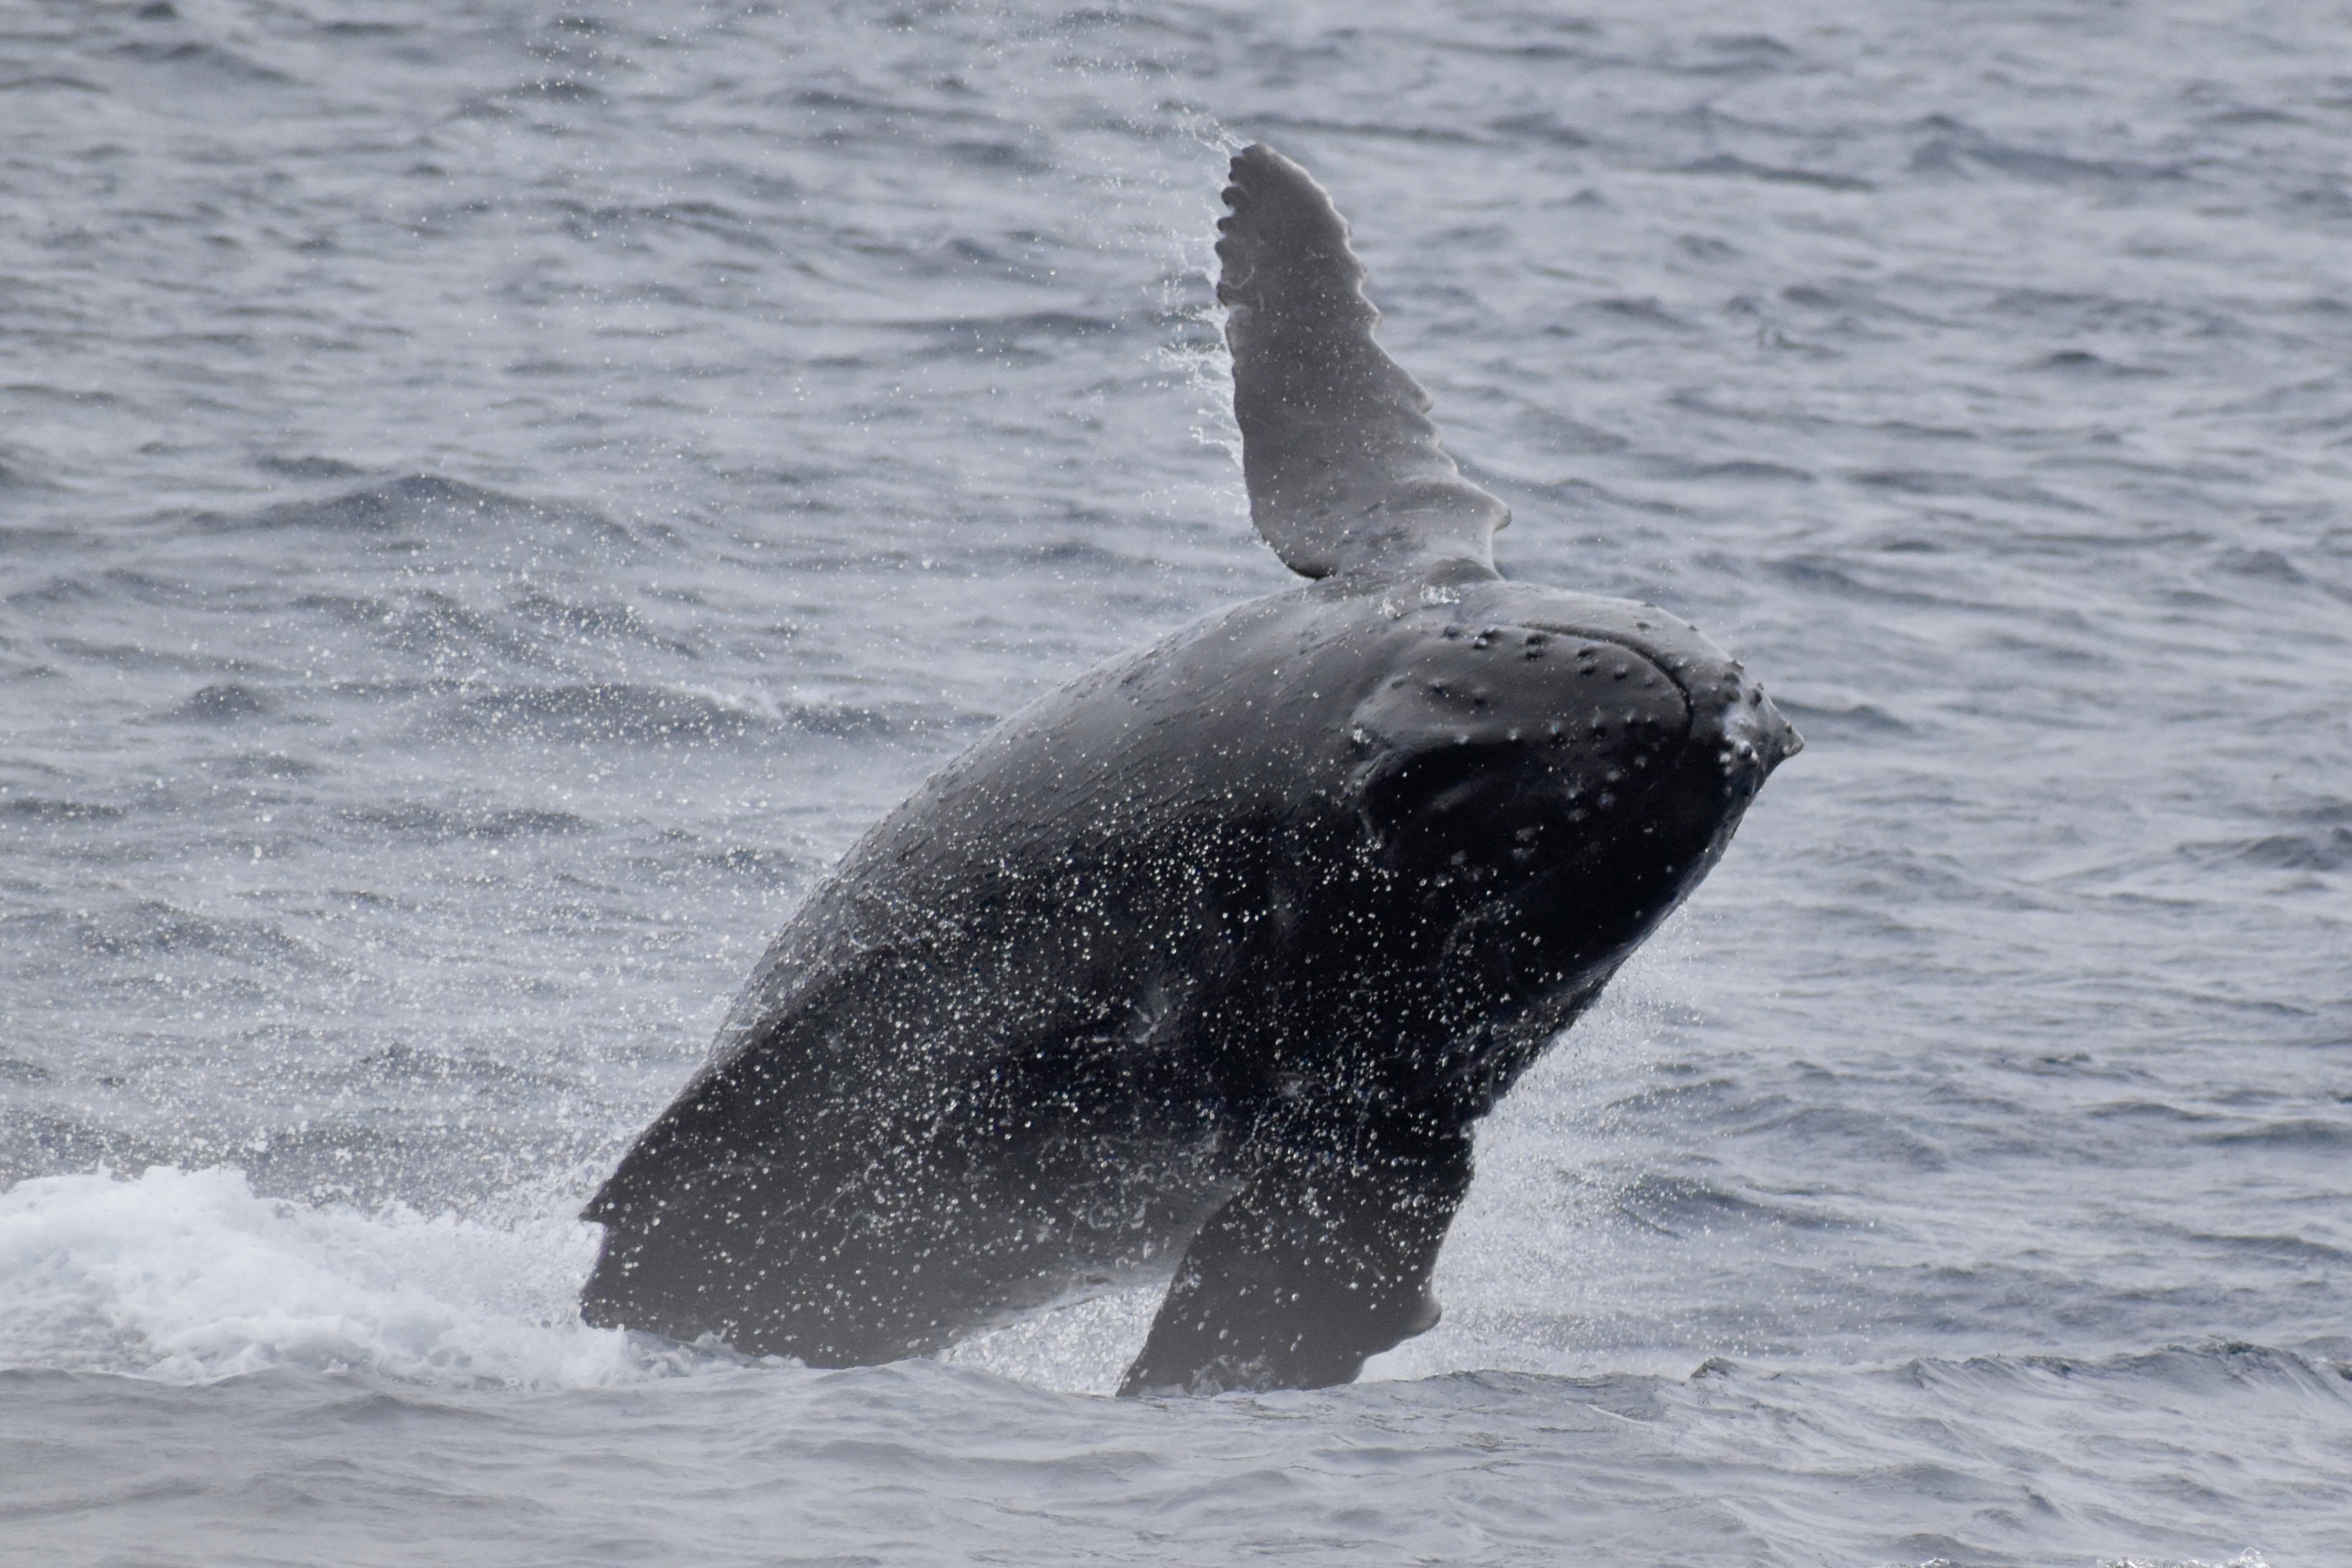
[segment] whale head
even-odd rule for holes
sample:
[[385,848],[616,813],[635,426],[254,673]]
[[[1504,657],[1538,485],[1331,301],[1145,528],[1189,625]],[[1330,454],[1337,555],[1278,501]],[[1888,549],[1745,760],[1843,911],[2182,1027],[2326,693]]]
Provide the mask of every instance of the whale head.
[[1423,988],[1478,1015],[1523,1013],[1545,1028],[1558,1028],[1719,859],[1745,810],[1776,766],[1802,749],[1801,736],[1738,663],[1685,623],[1649,605],[1549,594],[1536,605],[1504,602],[1482,617],[1474,600],[1412,642],[1354,710],[1351,733],[1359,752],[1353,792],[1368,853],[1419,910],[1412,921]]

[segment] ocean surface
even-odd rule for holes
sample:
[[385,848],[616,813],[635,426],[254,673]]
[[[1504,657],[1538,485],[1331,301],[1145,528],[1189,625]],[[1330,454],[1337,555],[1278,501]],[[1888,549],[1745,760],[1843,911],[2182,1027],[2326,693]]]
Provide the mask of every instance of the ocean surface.
[[[2221,1564],[2342,1568],[2352,1553],[2352,7],[2150,0],[1596,0],[1591,4],[624,4],[617,0],[0,0],[0,1563],[30,1564],[1550,1563],[1638,1568]],[[1209,273],[1225,156],[1260,139],[1306,163],[1352,218],[1391,352],[1426,384],[1465,470],[1516,509],[1496,554],[1511,575],[1664,605],[1745,657],[1807,736],[1692,902],[1480,1131],[1480,1177],[1439,1269],[1446,1320],[1337,1391],[1139,1403],[1104,1398],[1149,1322],[1149,1295],[1103,1297],[910,1364],[823,1373],[580,1325],[573,1297],[597,1245],[576,1208],[693,1068],[765,942],[827,866],[934,766],[1093,662],[1290,579],[1248,529]]]

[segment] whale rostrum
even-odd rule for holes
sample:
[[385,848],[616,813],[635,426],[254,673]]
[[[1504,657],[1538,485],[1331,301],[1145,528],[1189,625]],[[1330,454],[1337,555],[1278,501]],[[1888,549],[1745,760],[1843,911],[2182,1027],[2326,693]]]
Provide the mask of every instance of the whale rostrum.
[[1503,580],[1490,554],[1507,509],[1463,478],[1439,442],[1422,388],[1381,350],[1345,220],[1303,169],[1256,145],[1234,157],[1218,253],[1252,520],[1305,585],[1232,608],[1092,671],[1035,704],[937,773],[865,837],[776,936],[695,1077],[635,1142],[584,1212],[606,1229],[582,1304],[586,1320],[838,1367],[924,1354],[1029,1311],[1113,1285],[1171,1279],[1122,1393],[1330,1385],[1438,1319],[1429,1279],[1472,1173],[1472,1128],[1719,858],[1750,798],[1801,741],[1739,666],[1684,622],[1654,607]]

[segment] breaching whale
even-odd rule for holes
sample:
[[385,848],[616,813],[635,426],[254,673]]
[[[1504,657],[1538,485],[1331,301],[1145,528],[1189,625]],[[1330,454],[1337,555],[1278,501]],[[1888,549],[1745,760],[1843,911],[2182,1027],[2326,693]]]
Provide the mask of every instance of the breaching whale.
[[1503,580],[1490,554],[1506,507],[1461,476],[1427,417],[1428,396],[1381,348],[1345,220],[1306,172],[1265,146],[1234,157],[1218,251],[1251,517],[1305,586],[1232,608],[1089,673],[1035,704],[943,769],[865,837],[776,937],[696,1076],[630,1150],[583,1212],[606,1228],[582,1303],[585,1320],[838,1367],[919,1355],[1058,1299],[1172,1270],[1172,1281],[1122,1393],[1330,1385],[1438,1319],[1428,1279],[1472,1173],[1471,1129],[1716,862],[1766,774],[1801,743],[1751,679],[1687,624],[1654,607]]

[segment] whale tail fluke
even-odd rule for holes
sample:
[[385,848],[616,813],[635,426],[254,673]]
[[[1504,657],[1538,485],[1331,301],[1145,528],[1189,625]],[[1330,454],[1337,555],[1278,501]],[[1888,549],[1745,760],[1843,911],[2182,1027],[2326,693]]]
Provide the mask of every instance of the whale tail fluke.
[[1229,310],[1226,332],[1234,361],[1235,415],[1243,435],[1244,472],[1255,525],[1289,567],[1318,578],[1401,557],[1458,556],[1491,569],[1491,535],[1510,519],[1504,503],[1462,477],[1426,414],[1431,401],[1420,385],[1373,342],[1379,313],[1364,293],[1365,269],[1350,249],[1348,226],[1320,186],[1298,165],[1261,143],[1234,156],[1224,200],[1232,211],[1220,222],[1218,299]]

